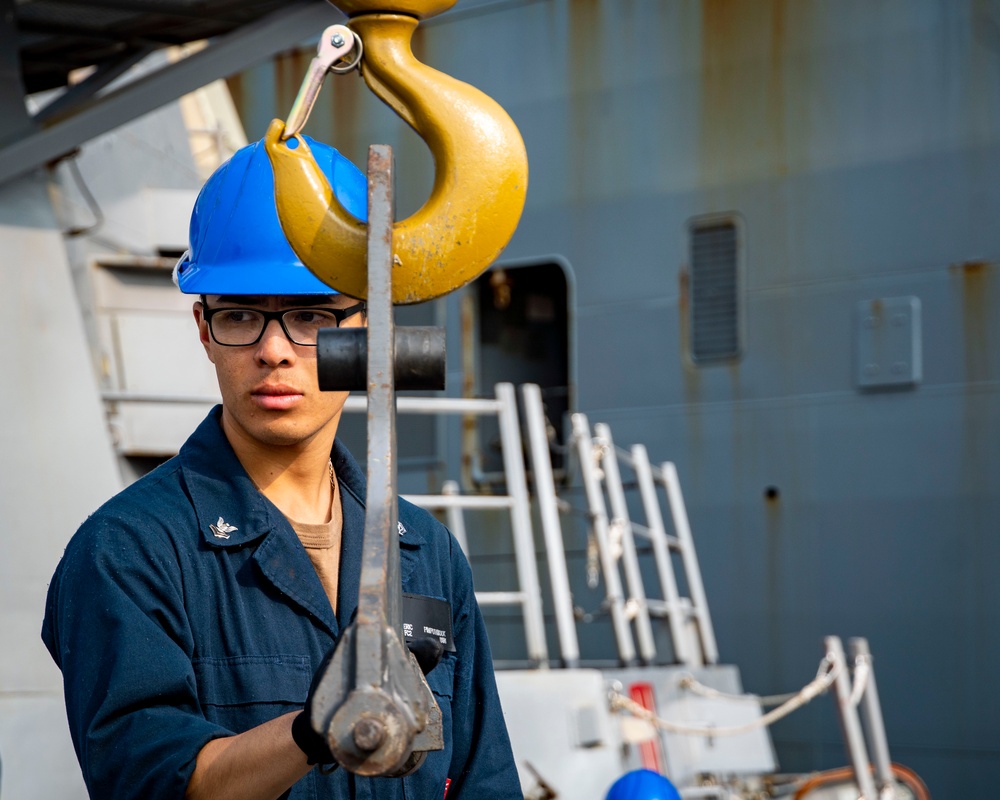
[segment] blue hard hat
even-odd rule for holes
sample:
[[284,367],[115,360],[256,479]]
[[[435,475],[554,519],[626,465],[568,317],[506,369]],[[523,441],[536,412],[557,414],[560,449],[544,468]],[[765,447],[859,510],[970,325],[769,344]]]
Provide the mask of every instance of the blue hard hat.
[[[192,214],[190,226],[190,248],[176,265],[174,276],[178,287],[186,294],[298,295],[337,293],[306,268],[293,251],[281,229],[275,206],[273,172],[262,140],[242,148],[214,172],[199,193]],[[360,220],[365,222],[367,214],[367,180],[354,164],[332,147],[304,137],[342,206]]]
[[648,769],[641,769],[627,773],[614,782],[607,794],[605,800],[682,800],[679,792],[666,777]]

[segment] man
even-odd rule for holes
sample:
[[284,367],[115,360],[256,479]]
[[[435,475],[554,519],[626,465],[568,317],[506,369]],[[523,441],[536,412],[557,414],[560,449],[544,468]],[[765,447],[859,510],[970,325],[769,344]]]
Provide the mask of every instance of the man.
[[[315,342],[320,327],[365,325],[364,304],[331,291],[302,266],[281,234],[273,204],[273,177],[261,142],[240,151],[211,177],[199,196],[192,219],[190,250],[175,274],[182,291],[200,296],[193,308],[201,343],[216,368],[222,399],[177,455],[104,505],[73,537],[50,585],[42,637],[63,674],[71,733],[91,797],[117,798],[409,798],[521,798],[521,792],[496,691],[485,628],[474,597],[469,567],[450,533],[425,512],[399,501],[401,572],[404,591],[449,602],[454,646],[427,675],[444,718],[445,750],[430,753],[423,767],[408,778],[361,778],[335,766],[324,740],[309,728],[302,710],[317,671],[356,611],[366,492],[362,470],[335,437],[346,395],[318,391]],[[363,218],[366,204],[365,177],[330,147],[310,143],[344,207]]]

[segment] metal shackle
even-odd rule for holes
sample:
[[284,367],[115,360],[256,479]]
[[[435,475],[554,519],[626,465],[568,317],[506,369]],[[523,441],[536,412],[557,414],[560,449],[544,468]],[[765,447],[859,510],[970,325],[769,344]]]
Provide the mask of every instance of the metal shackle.
[[[339,0],[333,3],[352,16],[348,24],[364,43],[361,72],[370,89],[416,131],[429,147],[435,162],[435,181],[427,202],[407,219],[395,223],[392,234],[394,258],[392,298],[394,304],[418,303],[444,295],[477,278],[498,256],[513,235],[524,206],[528,179],[527,156],[519,130],[501,106],[482,92],[418,61],[411,52],[411,38],[420,19],[448,9],[456,0]],[[283,140],[284,123],[274,120],[264,139],[274,173],[276,207],[285,236],[300,259],[321,281],[343,293],[364,299],[367,291],[366,227],[339,204],[304,140],[299,135]]]

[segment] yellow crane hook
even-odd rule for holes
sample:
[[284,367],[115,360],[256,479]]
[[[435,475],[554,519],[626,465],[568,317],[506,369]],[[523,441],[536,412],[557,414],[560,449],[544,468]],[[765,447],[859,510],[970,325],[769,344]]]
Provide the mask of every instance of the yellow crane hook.
[[[501,106],[482,92],[418,61],[411,51],[411,38],[419,20],[451,8],[457,0],[330,0],[350,17],[348,25],[364,42],[361,73],[369,87],[425,140],[435,160],[435,180],[429,199],[416,213],[394,225],[393,303],[416,303],[442,296],[472,281],[494,261],[512,237],[522,211],[527,187],[527,154],[516,126]],[[274,120],[264,139],[274,172],[276,205],[284,233],[300,260],[325,283],[346,294],[364,299],[367,291],[365,226],[339,204],[304,140],[296,133],[286,140],[284,123]]]

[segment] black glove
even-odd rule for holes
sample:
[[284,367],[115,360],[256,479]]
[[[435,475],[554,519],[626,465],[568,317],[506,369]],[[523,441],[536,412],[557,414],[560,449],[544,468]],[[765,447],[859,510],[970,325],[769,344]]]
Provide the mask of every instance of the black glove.
[[429,674],[441,660],[444,652],[444,647],[438,639],[430,636],[423,637],[406,640],[406,645],[409,651],[414,655],[421,670],[425,676]]
[[[316,689],[332,658],[334,652],[332,648],[315,673],[307,697],[304,709],[294,718],[291,731],[294,741],[307,757],[307,764],[332,765],[336,769],[337,763],[325,737],[315,731],[310,720],[310,711]],[[414,656],[421,670],[425,676],[434,669],[443,656],[444,647],[436,637],[422,637],[406,641],[406,646]]]
[[294,741],[307,757],[307,763],[311,765],[334,765],[330,771],[338,766],[325,737],[314,730],[310,720],[312,703],[318,684],[329,666],[335,649],[331,648],[314,675],[307,697],[304,709],[293,720],[291,732]]

